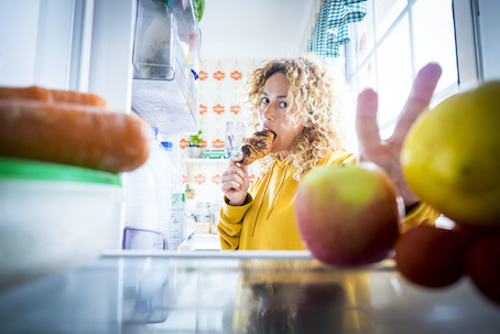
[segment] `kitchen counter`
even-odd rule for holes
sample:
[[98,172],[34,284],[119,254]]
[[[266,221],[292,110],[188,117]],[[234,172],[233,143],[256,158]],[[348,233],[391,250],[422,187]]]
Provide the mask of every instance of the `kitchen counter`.
[[0,333],[259,333],[271,332],[290,333],[294,327],[295,333],[454,333],[497,334],[500,327],[500,307],[488,301],[478,294],[466,278],[446,289],[425,289],[414,286],[400,277],[390,260],[375,265],[348,270],[324,265],[312,259],[309,252],[221,252],[204,250],[188,252],[170,251],[124,251],[108,252],[91,264],[23,285],[0,294]]
[[220,239],[219,235],[215,234],[193,234],[180,245],[179,244],[178,250],[183,251],[220,251]]

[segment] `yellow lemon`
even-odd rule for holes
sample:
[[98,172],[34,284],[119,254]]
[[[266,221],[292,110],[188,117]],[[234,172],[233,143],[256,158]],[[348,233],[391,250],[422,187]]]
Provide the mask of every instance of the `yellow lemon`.
[[492,81],[484,84],[473,90],[457,94],[446,99],[431,110],[427,110],[422,113],[411,128],[403,145],[401,161],[404,174],[410,186],[419,197],[457,223],[475,225],[500,225],[500,81]]

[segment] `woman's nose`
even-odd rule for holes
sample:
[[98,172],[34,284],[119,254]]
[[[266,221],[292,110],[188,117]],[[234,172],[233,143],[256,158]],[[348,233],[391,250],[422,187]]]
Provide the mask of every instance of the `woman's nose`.
[[268,104],[264,109],[262,113],[262,116],[266,119],[273,121],[275,117],[275,110],[272,104]]

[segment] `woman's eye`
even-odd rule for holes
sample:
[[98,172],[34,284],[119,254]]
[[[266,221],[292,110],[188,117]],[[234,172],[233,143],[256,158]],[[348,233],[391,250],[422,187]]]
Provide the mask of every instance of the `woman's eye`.
[[261,103],[268,103],[269,101],[270,100],[266,97],[261,97]]
[[281,108],[287,108],[288,107],[288,103],[286,102],[280,102],[280,104],[279,104]]

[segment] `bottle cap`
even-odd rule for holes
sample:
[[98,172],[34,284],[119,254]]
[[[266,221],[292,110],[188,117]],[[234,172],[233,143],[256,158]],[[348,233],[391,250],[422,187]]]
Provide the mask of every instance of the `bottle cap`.
[[172,142],[166,141],[162,141],[161,144],[162,145],[164,149],[168,150],[172,150],[172,146],[173,148]]

